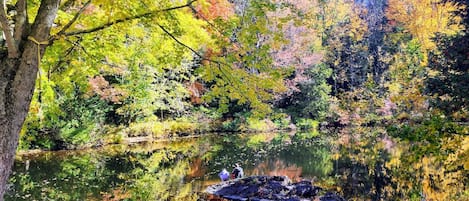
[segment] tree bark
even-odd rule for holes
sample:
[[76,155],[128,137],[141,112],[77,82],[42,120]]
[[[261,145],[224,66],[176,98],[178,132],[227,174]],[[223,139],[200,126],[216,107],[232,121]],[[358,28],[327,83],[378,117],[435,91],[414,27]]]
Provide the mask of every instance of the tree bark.
[[[43,45],[36,43],[49,40],[50,30],[56,16],[60,0],[42,0],[38,13],[31,29],[18,29],[25,33],[15,33],[15,35],[30,36],[30,39],[22,38],[15,43],[22,45],[18,48],[21,55],[17,58],[10,58],[6,55],[0,55],[0,136],[0,201],[3,201],[4,194],[7,186],[8,180],[14,160],[15,155],[18,144],[19,133],[21,129],[28,112],[35,86],[38,69],[38,65],[47,45]],[[40,48],[39,53],[38,55],[38,48]]]

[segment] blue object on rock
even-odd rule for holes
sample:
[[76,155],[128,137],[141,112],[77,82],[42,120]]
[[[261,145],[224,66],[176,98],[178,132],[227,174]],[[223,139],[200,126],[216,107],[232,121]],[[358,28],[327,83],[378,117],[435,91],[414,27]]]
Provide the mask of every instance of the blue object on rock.
[[223,169],[219,174],[219,176],[222,181],[226,181],[229,180],[230,173],[225,169]]

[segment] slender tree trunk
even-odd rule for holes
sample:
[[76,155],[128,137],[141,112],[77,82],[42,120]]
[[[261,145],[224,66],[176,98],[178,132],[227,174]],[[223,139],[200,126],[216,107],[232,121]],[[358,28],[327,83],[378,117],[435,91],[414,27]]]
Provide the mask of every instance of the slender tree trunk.
[[[19,56],[4,55],[0,55],[0,153],[0,201],[2,201],[5,193],[8,180],[14,160],[15,155],[18,144],[19,133],[21,129],[28,112],[35,85],[40,58],[43,54],[47,45],[41,45],[36,42],[48,41],[50,34],[50,30],[56,16],[60,0],[42,0],[38,13],[34,22],[30,29],[29,28],[14,30],[22,32],[13,34],[18,37],[13,44],[19,45],[16,47]],[[19,0],[18,2],[26,3],[25,1]],[[24,24],[15,24],[21,26]],[[38,55],[38,47],[40,51]]]
[[12,109],[11,90],[7,89],[11,84],[9,81],[11,73],[7,72],[15,65],[13,61],[6,59],[5,62],[0,62],[3,67],[0,77],[0,86],[2,90],[0,96],[1,100],[0,107],[0,200],[3,200],[3,197],[5,189],[5,185],[7,182],[12,166],[18,139],[18,134],[13,131],[19,129],[13,129],[13,125],[14,125],[12,116],[14,115],[14,111]]

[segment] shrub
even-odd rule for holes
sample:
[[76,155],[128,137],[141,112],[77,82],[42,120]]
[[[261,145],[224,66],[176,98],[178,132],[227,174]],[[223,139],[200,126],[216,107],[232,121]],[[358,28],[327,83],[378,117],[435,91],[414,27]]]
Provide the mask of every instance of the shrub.
[[296,126],[302,130],[318,130],[319,122],[311,119],[302,119],[304,118],[297,120]]

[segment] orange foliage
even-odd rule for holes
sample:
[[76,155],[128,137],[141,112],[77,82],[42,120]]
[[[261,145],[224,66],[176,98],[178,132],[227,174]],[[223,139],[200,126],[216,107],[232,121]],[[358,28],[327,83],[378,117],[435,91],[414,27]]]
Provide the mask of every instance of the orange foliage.
[[202,102],[201,96],[206,90],[202,83],[198,82],[193,82],[189,84],[188,84],[187,88],[190,94],[191,102],[195,104],[201,104]]
[[187,175],[186,177],[189,179],[197,178],[198,177],[202,177],[206,174],[207,170],[205,166],[204,167],[203,162],[201,158],[196,158],[190,165],[190,170]]
[[226,0],[206,0],[196,6],[197,16],[198,17],[208,20],[213,20],[217,18],[221,18],[225,20],[227,19],[234,14],[234,12],[233,5]]

